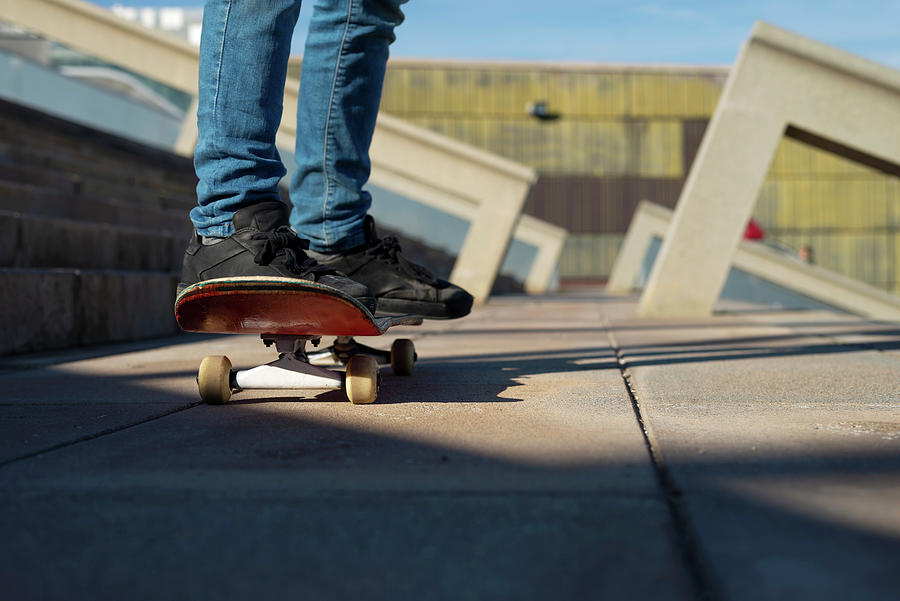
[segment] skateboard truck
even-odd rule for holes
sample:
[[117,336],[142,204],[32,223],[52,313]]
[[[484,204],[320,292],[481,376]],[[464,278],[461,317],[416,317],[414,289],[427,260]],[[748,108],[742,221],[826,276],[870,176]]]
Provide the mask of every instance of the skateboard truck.
[[[335,371],[311,364],[306,349],[307,341],[317,345],[321,337],[315,336],[275,335],[261,334],[261,338],[266,346],[274,346],[279,354],[278,359],[263,365],[244,370],[234,370],[229,359],[224,356],[207,356],[201,363],[197,379],[201,397],[206,403],[219,404],[226,402],[234,392],[252,389],[262,390],[283,389],[305,390],[311,389],[339,390],[344,387],[348,399],[355,404],[368,404],[374,401],[380,388],[381,376],[377,358],[360,349],[366,349],[389,361],[395,374],[408,376],[412,373],[416,356],[413,341],[406,339],[395,340],[390,352],[373,349],[357,343],[350,337],[339,337],[355,345],[353,354],[340,362],[347,364],[345,372]],[[326,358],[330,352],[329,348],[315,353]]]
[[307,340],[315,342],[319,338],[271,335],[262,334],[261,338],[266,346],[274,345],[279,354],[279,358],[265,365],[233,372],[234,388],[242,390],[247,389],[341,389],[343,382],[344,374],[314,366],[309,363],[305,348]]
[[[314,364],[337,363],[345,365],[355,356],[360,355],[373,356],[380,364],[390,364],[394,375],[411,375],[414,364],[417,358],[412,341],[405,339],[398,339],[393,342],[389,351],[373,348],[356,341],[353,336],[337,336],[331,346],[309,352],[308,357],[309,362]],[[319,341],[313,340],[313,345],[317,346]]]

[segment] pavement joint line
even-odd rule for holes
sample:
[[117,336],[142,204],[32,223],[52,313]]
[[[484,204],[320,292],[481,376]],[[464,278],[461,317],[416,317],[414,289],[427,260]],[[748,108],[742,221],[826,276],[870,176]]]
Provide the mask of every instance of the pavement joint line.
[[660,446],[651,426],[650,421],[641,404],[634,383],[634,378],[628,368],[628,363],[617,341],[611,324],[607,321],[605,325],[610,346],[615,354],[618,367],[626,389],[637,422],[642,434],[654,471],[675,530],[676,545],[680,549],[683,562],[688,573],[695,598],[701,601],[717,601],[724,598],[700,547],[697,534],[691,523],[683,498],[683,491],[677,485],[668,469]]
[[106,429],[102,431],[90,434],[71,440],[59,443],[43,449],[23,454],[6,460],[0,461],[0,469],[15,463],[50,453],[55,451],[109,435],[121,432],[134,427],[138,426],[202,405],[203,401],[196,401],[187,405],[177,407],[163,413],[154,415],[125,425]]

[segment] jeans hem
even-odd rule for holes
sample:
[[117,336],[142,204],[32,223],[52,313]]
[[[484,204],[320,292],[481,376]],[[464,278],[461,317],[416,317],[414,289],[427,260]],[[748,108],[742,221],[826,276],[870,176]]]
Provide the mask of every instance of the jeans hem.
[[359,247],[365,244],[366,240],[364,232],[358,232],[341,238],[339,242],[335,244],[330,244],[327,246],[317,244],[311,241],[310,246],[310,250],[320,253],[329,254],[341,253],[354,248]]

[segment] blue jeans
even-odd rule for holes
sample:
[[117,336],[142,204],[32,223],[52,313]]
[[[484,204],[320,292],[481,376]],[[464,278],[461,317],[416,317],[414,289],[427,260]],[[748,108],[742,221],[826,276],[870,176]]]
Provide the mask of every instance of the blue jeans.
[[[300,237],[308,239],[312,250],[335,253],[364,243],[362,224],[372,198],[363,188],[370,173],[368,151],[375,125],[390,43],[394,40],[393,29],[404,20],[399,6],[406,0],[316,0],[304,53],[299,102],[295,157],[298,169],[291,182],[291,224]],[[199,136],[194,159],[198,179],[198,206],[191,211],[191,219],[200,235],[225,237],[233,233],[232,216],[236,210],[278,197],[278,182],[287,174],[275,145],[275,134],[282,116],[285,78],[292,34],[299,15],[301,0],[206,0],[200,49],[198,117]]]

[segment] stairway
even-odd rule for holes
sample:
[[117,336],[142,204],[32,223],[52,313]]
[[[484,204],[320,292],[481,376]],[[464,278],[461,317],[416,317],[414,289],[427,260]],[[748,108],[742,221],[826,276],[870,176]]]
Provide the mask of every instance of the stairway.
[[183,250],[191,229],[187,213],[194,204],[196,182],[191,160],[0,100],[0,315],[0,355],[4,355],[161,336],[178,332],[171,309]]

